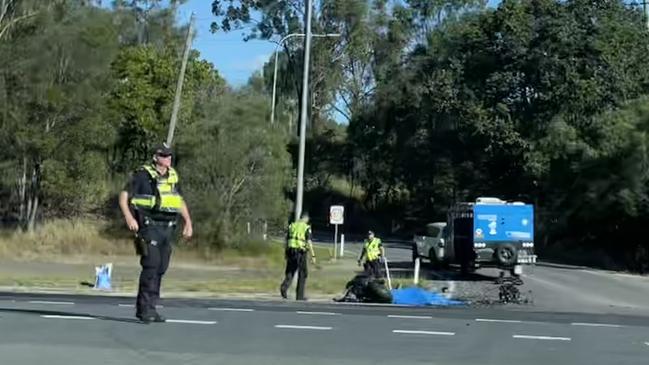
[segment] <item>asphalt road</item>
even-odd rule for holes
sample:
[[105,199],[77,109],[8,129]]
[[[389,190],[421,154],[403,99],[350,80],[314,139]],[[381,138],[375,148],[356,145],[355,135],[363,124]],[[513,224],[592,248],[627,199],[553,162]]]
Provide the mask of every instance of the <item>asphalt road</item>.
[[[528,300],[528,304],[510,308],[518,310],[536,310],[552,312],[579,312],[603,314],[627,314],[649,316],[649,276],[644,276],[565,265],[559,265],[542,262],[534,266],[524,266],[523,285],[519,287],[522,297]],[[421,277],[427,280],[434,289],[448,288],[453,297],[468,300],[475,303],[498,301],[498,286],[493,283],[501,271],[494,269],[481,269],[468,277],[462,277],[457,270],[433,270],[424,259],[422,266]],[[412,277],[411,249],[396,245],[386,245],[386,255],[392,268],[393,276],[400,276]],[[346,254],[355,257],[359,254],[361,246],[359,243],[352,243],[345,246]]]
[[132,320],[132,298],[20,295],[0,294],[0,363],[13,365],[32,364],[64,365],[75,364],[303,364],[526,364],[646,364],[649,357],[649,318],[632,316],[602,316],[590,314],[563,314],[511,311],[500,308],[463,308],[459,309],[411,308],[336,304],[281,302],[166,300],[160,310],[171,319],[170,323],[144,325]]

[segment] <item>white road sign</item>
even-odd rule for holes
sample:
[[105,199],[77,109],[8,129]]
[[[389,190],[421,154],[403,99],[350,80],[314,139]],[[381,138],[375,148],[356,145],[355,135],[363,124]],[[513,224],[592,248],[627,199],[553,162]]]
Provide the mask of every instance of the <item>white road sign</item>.
[[344,206],[331,206],[330,209],[330,224],[338,225],[343,224],[344,220]]

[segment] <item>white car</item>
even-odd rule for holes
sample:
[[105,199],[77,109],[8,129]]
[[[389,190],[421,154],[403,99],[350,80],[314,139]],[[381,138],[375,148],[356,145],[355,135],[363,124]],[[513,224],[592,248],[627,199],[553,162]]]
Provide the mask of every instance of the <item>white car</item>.
[[446,222],[436,222],[427,224],[424,232],[420,232],[414,236],[414,241],[413,254],[412,258],[414,263],[417,257],[428,259],[434,265],[442,264],[445,256],[445,243],[444,239],[446,231]]

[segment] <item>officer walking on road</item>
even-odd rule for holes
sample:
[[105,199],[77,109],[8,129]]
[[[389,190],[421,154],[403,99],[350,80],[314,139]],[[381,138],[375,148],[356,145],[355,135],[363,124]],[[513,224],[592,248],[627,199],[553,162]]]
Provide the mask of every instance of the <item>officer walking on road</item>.
[[365,272],[369,275],[377,278],[381,277],[381,261],[385,254],[381,239],[375,236],[373,231],[369,231],[367,239],[365,241],[364,246],[358,259],[359,267],[364,256],[366,260],[363,265]]
[[300,219],[290,224],[288,228],[286,250],[286,263],[285,278],[280,287],[281,296],[287,300],[287,291],[291,284],[296,271],[298,272],[298,276],[296,292],[296,300],[306,300],[304,295],[305,289],[306,279],[308,275],[307,264],[307,250],[311,255],[311,260],[313,264],[317,263],[311,239],[311,228],[309,224],[309,215],[303,214]]
[[152,164],[146,164],[136,171],[125,188],[120,194],[119,204],[129,230],[136,232],[136,250],[140,258],[141,269],[136,306],[136,317],[145,323],[156,322],[165,322],[165,318],[158,314],[156,310],[156,305],[160,297],[161,280],[168,267],[172,250],[172,242],[179,215],[184,219],[183,238],[189,239],[193,233],[192,224],[189,212],[180,191],[178,173],[171,165],[172,151],[168,145],[164,144],[155,149]]

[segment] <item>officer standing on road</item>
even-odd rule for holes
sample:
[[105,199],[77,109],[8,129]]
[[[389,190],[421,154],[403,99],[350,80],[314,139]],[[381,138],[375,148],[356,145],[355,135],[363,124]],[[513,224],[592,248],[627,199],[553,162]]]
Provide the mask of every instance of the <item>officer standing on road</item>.
[[365,241],[364,246],[358,259],[359,267],[364,256],[366,259],[364,264],[363,264],[365,272],[369,275],[378,278],[382,276],[380,270],[381,266],[381,262],[385,254],[381,239],[375,236],[373,231],[369,231],[367,239]]
[[159,299],[161,280],[168,267],[172,250],[172,242],[179,214],[184,219],[183,238],[189,239],[193,233],[191,218],[187,207],[181,195],[178,172],[171,166],[172,152],[168,145],[164,144],[155,149],[152,164],[146,164],[136,171],[125,188],[120,194],[119,204],[129,230],[136,232],[136,250],[140,258],[141,269],[136,306],[136,317],[145,323],[156,322],[165,322],[165,318],[159,315],[156,310],[156,305]]
[[309,217],[305,212],[300,219],[290,224],[287,232],[286,263],[285,278],[280,287],[281,296],[287,300],[287,291],[291,284],[296,271],[298,272],[298,278],[296,292],[296,300],[306,300],[304,295],[305,289],[306,279],[308,275],[307,264],[307,250],[311,255],[311,260],[313,264],[317,263],[311,239],[311,228],[309,224]]

